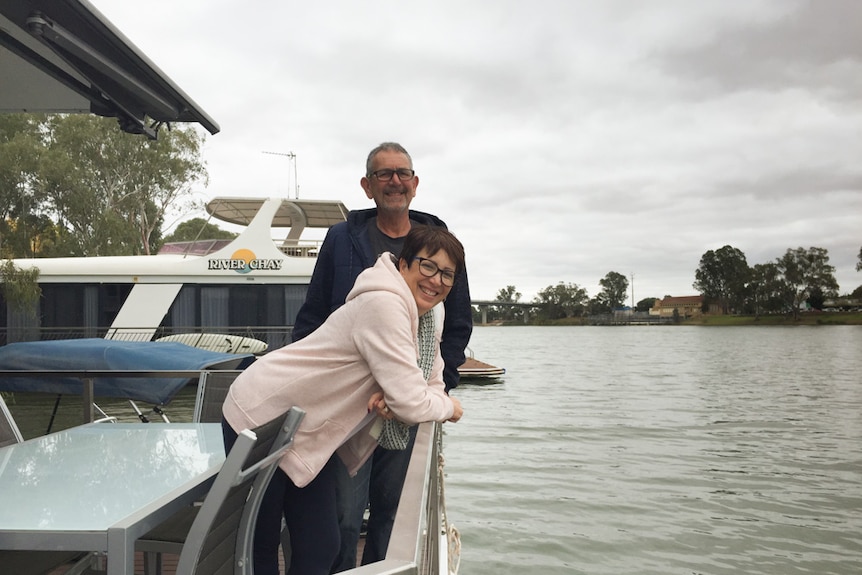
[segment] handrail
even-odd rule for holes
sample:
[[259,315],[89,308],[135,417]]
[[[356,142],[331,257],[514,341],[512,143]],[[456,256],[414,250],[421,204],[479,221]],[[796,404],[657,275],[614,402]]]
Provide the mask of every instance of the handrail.
[[441,548],[441,537],[444,533],[440,483],[441,479],[437,466],[442,447],[442,425],[434,422],[420,424],[409,464],[385,560],[344,571],[344,575],[437,575],[448,571],[448,565],[441,565],[441,551],[449,551]]
[[49,376],[56,377],[88,378],[109,377],[137,377],[170,378],[185,377],[194,378],[199,377],[202,371],[214,371],[196,369],[194,370],[0,370],[0,377],[16,377],[20,376],[29,377]]
[[[95,407],[94,378],[104,377],[195,378],[199,378],[203,370],[0,370],[0,378],[13,377],[30,377],[35,379],[45,377],[65,377],[81,379],[82,391],[83,423],[90,423],[95,421]],[[147,420],[132,399],[127,399],[143,421]],[[163,412],[154,408],[155,412],[162,416],[165,421],[167,420]]]
[[[121,339],[125,341],[153,341],[165,336],[181,334],[218,334],[252,338],[267,342],[270,351],[291,342],[292,325],[265,326],[194,326],[175,325],[177,326],[161,326],[153,332],[153,328],[132,326],[117,328],[106,326],[64,326],[16,328],[12,327],[0,327],[0,345],[29,341],[41,341],[106,337],[111,334],[110,339]],[[118,331],[122,333],[122,338],[114,336]],[[10,335],[15,335],[10,342]]]

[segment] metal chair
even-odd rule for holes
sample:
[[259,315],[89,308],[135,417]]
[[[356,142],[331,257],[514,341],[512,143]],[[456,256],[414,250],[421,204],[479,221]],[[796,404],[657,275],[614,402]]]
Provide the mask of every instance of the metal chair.
[[281,457],[290,446],[305,412],[295,406],[287,414],[253,430],[245,430],[240,433],[223,466],[202,505],[184,509],[137,541],[136,550],[144,552],[146,561],[145,570],[148,574],[160,572],[160,561],[153,561],[158,553],[180,553],[176,575],[251,575],[253,567],[251,562],[254,525],[263,495]]
[[193,422],[217,423],[222,421],[222,407],[230,386],[242,370],[220,370],[218,371],[202,371],[199,379],[193,417]]
[[[222,418],[222,407],[230,386],[243,370],[220,370],[216,371],[203,371],[199,378],[193,417],[193,422],[220,422]],[[287,562],[291,553],[289,533],[284,524],[281,539],[282,552]],[[149,562],[149,557],[144,563]]]
[[0,447],[4,447],[10,445],[23,442],[23,438],[8,407],[3,399],[2,395],[0,395]]

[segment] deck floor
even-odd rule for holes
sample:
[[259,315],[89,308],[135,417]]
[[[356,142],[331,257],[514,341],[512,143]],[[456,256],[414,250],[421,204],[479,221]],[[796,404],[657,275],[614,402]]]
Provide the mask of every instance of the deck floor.
[[[162,571],[162,575],[175,575],[179,556],[172,554],[163,554]],[[144,575],[144,564],[143,555],[140,551],[135,554],[135,575]],[[279,550],[280,575],[285,575],[285,568],[283,554]],[[58,568],[52,571],[49,575],[60,575],[71,566],[67,565]],[[361,557],[364,546],[364,537],[359,540],[357,558]]]
[[[162,575],[175,575],[179,556],[174,554],[163,554],[162,567]],[[145,575],[144,566],[143,553],[136,551],[135,558],[135,575]],[[57,568],[50,572],[49,575],[61,575],[72,565],[66,565]],[[279,551],[279,557],[280,573],[284,575],[285,571],[285,567],[282,553]]]

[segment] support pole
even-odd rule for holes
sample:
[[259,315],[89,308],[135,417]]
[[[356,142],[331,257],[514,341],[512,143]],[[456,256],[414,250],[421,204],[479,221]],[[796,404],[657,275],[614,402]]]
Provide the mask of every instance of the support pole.
[[84,423],[90,423],[94,421],[94,382],[93,378],[82,378],[83,388],[82,392],[83,410],[83,415]]

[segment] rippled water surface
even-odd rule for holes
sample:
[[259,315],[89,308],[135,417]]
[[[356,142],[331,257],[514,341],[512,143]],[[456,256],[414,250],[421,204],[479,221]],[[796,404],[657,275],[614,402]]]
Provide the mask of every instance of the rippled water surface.
[[635,327],[476,327],[471,344],[477,358],[508,369],[500,384],[462,386],[454,392],[466,405],[462,422],[445,425],[446,495],[450,519],[462,533],[461,573],[467,575],[522,573],[567,574],[862,574],[862,327],[723,327],[639,326]]
[[[862,574],[862,327],[727,327],[639,326],[635,327],[476,327],[470,344],[477,358],[508,369],[502,381],[491,385],[463,385],[454,392],[465,403],[466,415],[458,424],[445,424],[446,496],[450,518],[462,535],[461,575],[555,574],[622,575],[731,575]],[[11,406],[27,437],[45,432],[51,399],[39,394],[13,394]],[[81,423],[80,397],[64,397],[54,429]],[[186,388],[166,409],[175,421],[190,420],[195,388]],[[124,401],[102,400],[108,412],[133,422],[136,416]]]

